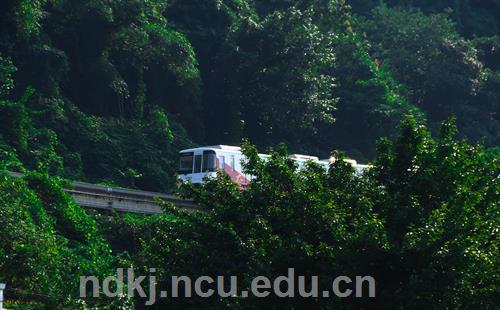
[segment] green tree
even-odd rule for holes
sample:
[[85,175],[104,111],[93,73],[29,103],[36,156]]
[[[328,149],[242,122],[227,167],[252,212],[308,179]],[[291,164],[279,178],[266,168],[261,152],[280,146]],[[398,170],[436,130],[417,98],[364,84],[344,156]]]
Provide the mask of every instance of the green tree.
[[5,153],[13,153],[24,162],[28,163],[27,167],[32,168],[42,165],[49,169],[53,173],[62,173],[62,162],[61,157],[57,154],[56,149],[58,145],[57,135],[52,130],[46,129],[39,129],[34,126],[31,112],[26,106],[33,93],[33,89],[28,88],[20,99],[16,99],[12,94],[12,90],[14,86],[12,75],[17,69],[9,58],[3,58],[0,54],[0,152]]
[[241,117],[236,102],[227,103],[222,99],[228,94],[233,94],[237,91],[232,88],[229,77],[231,73],[231,68],[227,66],[227,60],[224,56],[227,52],[228,46],[224,44],[231,32],[239,28],[246,18],[260,19],[248,1],[230,0],[223,1],[213,0],[186,0],[182,1],[172,1],[165,12],[166,16],[175,29],[186,35],[191,43],[196,54],[203,86],[201,95],[202,99],[205,140],[207,144],[238,144],[241,137]]
[[134,242],[141,245],[135,255],[135,261],[163,267],[158,272],[160,285],[167,285],[169,275],[236,275],[241,289],[247,289],[253,275],[265,275],[271,278],[288,273],[286,268],[295,268],[296,275],[320,275],[320,287],[328,288],[335,275],[372,275],[377,281],[377,299],[312,299],[279,299],[271,297],[260,299],[178,299],[173,301],[176,305],[207,306],[225,308],[302,308],[321,309],[335,307],[351,308],[450,307],[494,307],[500,281],[494,270],[499,263],[497,230],[498,224],[498,157],[482,148],[453,138],[456,131],[452,121],[443,125],[439,139],[433,139],[427,129],[412,117],[407,117],[401,125],[400,133],[393,143],[383,139],[379,145],[379,155],[373,166],[361,177],[354,174],[351,166],[344,161],[341,153],[333,153],[336,160],[327,171],[312,162],[299,169],[283,147],[275,148],[268,159],[260,159],[254,146],[244,145],[244,152],[248,159],[245,164],[246,171],[256,177],[245,191],[240,190],[223,174],[201,186],[186,185],[180,189],[182,194],[207,207],[208,212],[187,212],[165,204],[165,211],[176,215],[176,219],[162,215],[154,218],[146,225],[139,226],[146,232],[145,236],[136,236]]
[[334,95],[335,79],[330,73],[335,64],[335,58],[331,38],[323,34],[313,21],[312,10],[302,11],[292,8],[282,12],[275,12],[260,23],[249,19],[231,34],[225,51],[230,55],[224,55],[225,65],[232,69],[226,83],[231,83],[232,92],[225,97],[224,107],[232,112],[230,118],[239,118],[243,124],[243,134],[262,145],[273,145],[280,141],[285,141],[295,148],[307,142],[307,138],[316,133],[319,124],[333,122],[333,112],[337,100]]
[[425,116],[416,106],[409,102],[405,96],[406,92],[404,85],[395,80],[387,65],[381,65],[369,53],[369,43],[356,33],[348,33],[335,36],[334,46],[337,57],[337,65],[332,74],[337,78],[338,87],[335,92],[339,99],[337,109],[334,114],[336,121],[333,125],[322,126],[320,130],[321,134],[314,138],[317,145],[322,147],[316,153],[326,156],[328,151],[332,149],[343,149],[351,156],[361,161],[367,161],[375,157],[375,141],[381,137],[388,136],[393,137],[396,133],[394,129],[406,113],[413,113],[421,118]]
[[[8,301],[16,301],[29,309],[39,309],[44,308],[61,309],[65,307],[77,308],[82,305],[79,295],[79,286],[80,276],[94,275],[98,277],[104,277],[113,273],[115,261],[103,239],[94,220],[63,191],[61,181],[50,177],[45,173],[26,173],[26,178],[15,178],[7,174],[1,166],[0,179],[0,280],[9,284],[6,296]],[[119,305],[122,301],[107,300],[111,307]],[[87,300],[93,303],[97,302],[105,304],[103,300]]]
[[[321,287],[326,288],[334,275],[346,274],[354,275],[358,267],[363,266],[362,259],[378,254],[371,250],[383,247],[385,240],[382,223],[372,211],[370,202],[362,197],[366,190],[364,181],[353,174],[353,169],[341,159],[332,166],[329,173],[317,165],[309,162],[306,169],[300,171],[283,147],[274,149],[269,160],[261,160],[253,146],[247,145],[243,149],[249,159],[246,165],[247,172],[257,177],[244,192],[223,175],[201,187],[183,188],[184,195],[194,196],[195,200],[209,208],[208,212],[184,212],[166,205],[167,211],[176,215],[178,219],[174,221],[169,218],[158,217],[146,230],[156,232],[151,238],[138,236],[139,242],[142,246],[137,260],[164,267],[158,273],[161,285],[165,285],[166,276],[174,274],[199,275],[237,275],[242,288],[249,288],[251,277],[258,275],[273,277],[286,273],[288,268],[294,268],[297,275],[318,275],[322,278]],[[167,301],[181,304],[185,302],[199,306],[203,305],[222,306],[233,308],[268,308],[273,307],[287,308],[291,305],[301,308],[319,309],[325,307],[344,304],[340,299],[298,299],[284,301],[271,297],[266,299],[190,300]]]
[[[382,5],[372,11],[373,18],[361,23],[359,30],[365,32],[370,43],[372,57],[383,63],[394,76],[395,80],[406,86],[406,93],[409,100],[426,113],[431,129],[438,133],[440,122],[454,114],[457,118],[457,123],[461,137],[468,137],[475,141],[484,135],[489,146],[498,144],[495,130],[499,122],[492,116],[497,108],[483,102],[478,96],[481,91],[487,89],[485,80],[493,80],[484,69],[472,42],[464,39],[459,36],[452,21],[443,14],[435,14],[427,16],[420,11],[389,7]],[[499,106],[497,101],[494,105]]]
[[440,1],[424,0],[417,1],[411,0],[361,0],[352,2],[353,10],[357,13],[365,16],[370,15],[371,10],[381,3],[384,3],[392,7],[394,6],[408,9],[417,8],[428,14],[446,13],[456,25],[460,33],[467,38],[496,35],[500,31],[499,22],[500,2],[496,0],[473,1],[469,0],[444,0]]
[[473,40],[474,45],[478,51],[478,57],[481,62],[488,68],[494,71],[498,72],[500,69],[500,36],[496,36],[488,37],[484,37],[478,38]]
[[[27,168],[35,168],[41,163],[50,169],[51,173],[81,180],[114,182],[126,186],[140,186],[144,188],[167,191],[173,187],[177,150],[193,144],[188,136],[199,138],[203,137],[203,120],[200,116],[200,82],[196,59],[190,44],[183,35],[171,28],[163,14],[166,8],[165,3],[156,1],[63,1],[11,1],[2,3],[6,10],[1,12],[0,49],[2,54],[0,67],[2,124],[0,130],[0,143],[7,152],[15,151]],[[20,12],[22,6],[27,15],[30,11],[37,16],[28,34]],[[126,134],[133,135],[138,141],[131,141]],[[188,132],[179,123],[185,123]],[[15,83],[11,77],[15,70]]]
[[390,244],[385,262],[379,267],[385,270],[381,279],[382,293],[390,304],[394,303],[414,307],[431,307],[436,304],[458,307],[492,307],[499,288],[498,274],[494,271],[499,259],[497,252],[499,246],[496,229],[498,225],[498,192],[500,184],[498,178],[498,156],[490,158],[481,146],[468,144],[454,139],[456,129],[452,121],[443,124],[439,140],[434,140],[426,128],[409,116],[402,124],[400,135],[394,143],[384,140],[379,144],[379,155],[370,174],[372,181],[374,208],[384,223]]
[[418,11],[411,11],[380,6],[373,11],[373,19],[367,22],[362,30],[366,32],[372,46],[373,57],[382,62],[388,62],[389,69],[394,75],[397,80],[407,86],[410,100],[426,111],[430,121],[441,120],[449,116],[455,106],[463,104],[464,98],[470,97],[479,85],[481,65],[471,44],[459,37],[455,31],[453,23],[443,15],[433,15],[427,16]]

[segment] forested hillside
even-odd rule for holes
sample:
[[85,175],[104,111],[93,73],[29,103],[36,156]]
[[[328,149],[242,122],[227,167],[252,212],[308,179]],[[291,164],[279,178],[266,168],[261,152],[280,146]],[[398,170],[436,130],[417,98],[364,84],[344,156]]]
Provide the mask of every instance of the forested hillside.
[[[436,308],[495,309],[500,288],[499,199],[500,188],[498,153],[486,152],[483,147],[456,140],[453,122],[443,123],[438,139],[433,139],[425,126],[411,117],[405,117],[395,141],[381,140],[374,166],[361,177],[343,159],[333,163],[328,171],[311,161],[300,171],[283,146],[273,148],[269,160],[261,160],[254,146],[245,143],[243,150],[249,160],[245,169],[256,177],[244,191],[223,174],[201,186],[186,185],[181,188],[181,197],[190,197],[207,208],[205,212],[191,212],[164,203],[164,215],[102,214],[78,207],[62,189],[65,184],[61,179],[48,176],[45,172],[29,173],[21,180],[4,173],[5,165],[16,161],[0,161],[0,282],[7,283],[6,297],[8,309],[267,309],[423,309]],[[202,298],[194,295],[190,298],[159,298],[152,304],[138,296],[83,298],[78,292],[78,277],[93,275],[99,279],[116,274],[115,269],[131,267],[138,275],[151,276],[150,268],[156,268],[157,289],[171,289],[171,276],[237,277],[237,286],[231,296]],[[288,268],[294,268],[296,275],[319,276],[319,292],[330,289],[336,276],[372,276],[376,281],[376,298],[342,298],[300,297],[295,289],[296,298],[279,298],[272,294],[265,298],[241,297],[241,290],[251,291],[250,284],[257,275],[272,278],[287,274]],[[145,280],[142,287],[149,292],[155,288]],[[342,153],[338,152],[334,156],[342,158]]]
[[[500,0],[395,1],[391,0],[1,0],[0,5],[0,282],[5,284],[8,309],[146,309],[144,297],[92,298],[78,295],[79,276],[113,276],[117,268],[134,267],[138,275],[148,275],[152,267],[162,289],[171,284],[168,276],[237,276],[241,289],[247,289],[257,274],[274,278],[294,267],[298,274],[321,276],[320,288],[330,289],[335,276],[373,276],[376,280],[376,298],[282,298],[230,297],[162,299],[148,309],[472,309],[495,309],[500,289],[499,256],[500,198]],[[71,179],[179,194],[204,206],[206,212],[189,212],[163,202],[164,214],[147,216],[98,212],[81,208],[63,189]],[[174,186],[179,150],[193,146],[213,144],[241,145],[248,160],[244,171],[256,178],[242,191],[223,173],[202,185]],[[301,170],[287,154],[300,153],[327,157],[333,153],[335,158],[351,157],[372,165],[360,176],[343,159],[332,162],[328,171],[310,161]],[[263,161],[256,151],[268,150],[270,157]],[[15,178],[8,171],[21,171],[25,177]]]
[[341,0],[308,1],[256,0],[140,0],[34,0],[7,0],[0,3],[0,74],[1,84],[0,143],[2,151],[17,155],[29,169],[43,164],[51,173],[74,179],[111,183],[166,192],[172,188],[178,150],[193,145],[220,144],[239,144],[244,137],[263,148],[285,142],[291,151],[326,156],[334,149],[342,149],[360,162],[374,159],[375,140],[383,136],[393,136],[401,116],[409,112],[426,121],[435,133],[441,121],[455,114],[461,138],[466,137],[472,142],[483,140],[487,146],[499,146],[500,60],[499,47],[500,1],[388,1],[385,5],[376,0],[346,2]]

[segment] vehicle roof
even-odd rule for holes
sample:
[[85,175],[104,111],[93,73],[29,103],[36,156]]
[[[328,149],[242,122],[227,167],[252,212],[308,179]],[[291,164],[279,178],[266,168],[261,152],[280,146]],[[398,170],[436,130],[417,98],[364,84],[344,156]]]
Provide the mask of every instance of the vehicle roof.
[[192,148],[183,150],[182,150],[178,153],[194,152],[192,151],[203,150],[224,151],[229,151],[237,153],[241,153],[241,147],[234,146],[220,145],[211,145],[213,146],[208,146]]

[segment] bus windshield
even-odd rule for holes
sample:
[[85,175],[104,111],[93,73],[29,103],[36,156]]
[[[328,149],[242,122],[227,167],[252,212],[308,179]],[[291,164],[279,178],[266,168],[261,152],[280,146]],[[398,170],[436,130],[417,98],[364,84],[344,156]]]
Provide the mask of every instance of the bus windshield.
[[181,174],[190,174],[192,173],[193,165],[193,152],[190,152],[186,153],[181,153],[180,155],[179,168],[178,173]]
[[203,172],[215,172],[216,170],[216,155],[215,151],[204,151],[203,154]]

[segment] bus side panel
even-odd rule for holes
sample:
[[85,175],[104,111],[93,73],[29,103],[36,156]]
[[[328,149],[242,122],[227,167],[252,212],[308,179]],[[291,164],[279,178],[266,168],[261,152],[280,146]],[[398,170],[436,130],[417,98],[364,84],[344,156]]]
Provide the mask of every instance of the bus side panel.
[[251,179],[243,173],[242,168],[241,162],[245,156],[238,152],[217,152],[217,158],[219,170],[224,171],[231,179],[234,182],[241,187],[246,187]]

